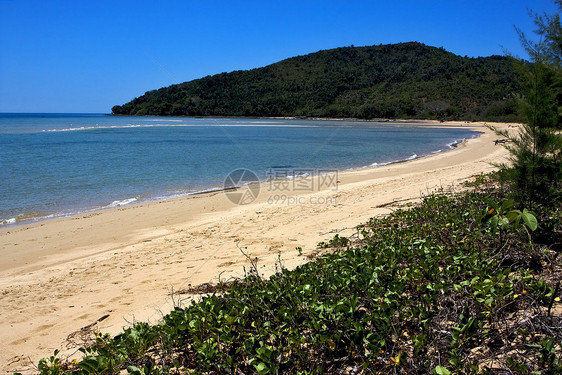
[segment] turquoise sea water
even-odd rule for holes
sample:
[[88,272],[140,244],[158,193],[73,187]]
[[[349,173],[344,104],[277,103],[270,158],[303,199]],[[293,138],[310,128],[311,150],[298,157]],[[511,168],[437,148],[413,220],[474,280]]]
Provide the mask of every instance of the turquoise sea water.
[[439,129],[400,124],[353,121],[200,118],[116,117],[97,114],[0,114],[0,225],[12,224],[145,201],[163,199],[221,188],[229,172],[239,168],[248,168],[264,180],[271,168],[298,169],[334,169],[341,170],[386,164],[448,150],[456,143],[477,134],[466,129]]

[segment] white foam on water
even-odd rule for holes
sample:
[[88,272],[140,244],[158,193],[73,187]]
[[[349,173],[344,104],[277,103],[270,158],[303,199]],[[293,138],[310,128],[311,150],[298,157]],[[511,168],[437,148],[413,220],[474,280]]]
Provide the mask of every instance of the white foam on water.
[[459,139],[461,140],[456,140],[452,142],[447,144],[446,146],[450,149],[454,149],[455,148],[465,140],[466,139]]
[[0,225],[6,225],[15,224],[17,220],[15,219],[17,218],[9,218],[11,219],[0,220]]
[[110,208],[117,207],[118,207],[126,205],[133,203],[137,201],[137,198],[127,198],[129,199],[119,200],[114,201],[106,207]]
[[183,122],[183,120],[179,119],[149,119],[146,121],[161,122]]
[[96,130],[119,129],[145,128],[150,128],[167,127],[165,128],[174,127],[194,127],[198,125],[190,124],[179,124],[175,125],[165,124],[129,124],[127,125],[99,125],[91,126],[73,127],[57,129],[51,129],[43,130],[43,132],[60,132],[83,131]]
[[[204,126],[205,127],[296,127],[321,127],[316,125],[304,125],[282,124],[271,124],[265,123],[247,124],[243,123],[227,124],[222,124],[218,123],[216,124],[207,124],[203,125],[195,124],[139,124],[117,125],[102,125],[88,126],[74,127],[55,129],[50,129],[42,130],[42,132],[61,132],[84,131],[98,130],[119,129],[148,128],[169,128],[173,127],[177,128],[196,127]],[[170,121],[180,121],[178,120],[167,120]],[[153,122],[157,120],[149,120]]]

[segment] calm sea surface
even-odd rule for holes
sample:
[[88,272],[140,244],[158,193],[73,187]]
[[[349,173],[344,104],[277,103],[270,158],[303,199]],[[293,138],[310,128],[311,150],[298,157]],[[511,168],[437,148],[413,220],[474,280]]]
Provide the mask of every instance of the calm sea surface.
[[11,224],[71,214],[143,201],[165,199],[222,187],[229,172],[239,168],[248,168],[264,180],[272,168],[292,170],[303,169],[335,169],[342,170],[372,166],[418,157],[450,149],[452,145],[477,134],[466,129],[433,129],[416,126],[353,121],[296,120],[136,117],[116,117],[97,114],[0,114],[0,225]]

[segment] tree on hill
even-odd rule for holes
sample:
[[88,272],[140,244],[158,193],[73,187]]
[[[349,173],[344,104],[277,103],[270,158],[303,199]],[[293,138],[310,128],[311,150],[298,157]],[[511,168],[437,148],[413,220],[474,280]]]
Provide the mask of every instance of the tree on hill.
[[219,74],[148,92],[126,104],[113,107],[113,114],[132,115],[238,116],[253,116],[264,117],[287,116],[375,118],[416,118],[482,120],[517,120],[515,100],[511,93],[519,91],[518,77],[508,57],[496,56],[481,58],[472,58],[457,56],[442,49],[411,42],[391,45],[338,48],[290,58],[262,68]]

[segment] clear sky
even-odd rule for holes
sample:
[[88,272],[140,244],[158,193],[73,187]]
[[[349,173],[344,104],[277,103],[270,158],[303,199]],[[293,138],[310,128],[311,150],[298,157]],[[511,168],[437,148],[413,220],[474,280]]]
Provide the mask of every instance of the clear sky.
[[514,29],[514,24],[531,35],[534,27],[526,9],[553,14],[558,10],[552,0],[322,0],[277,1],[213,0],[158,1],[100,0],[0,0],[0,112],[48,112],[109,113],[113,105],[122,104],[150,90],[214,74],[261,67],[287,58],[320,50],[353,45],[360,46],[416,41],[445,49],[458,55],[474,57],[501,54],[506,50],[520,57],[526,57]]

